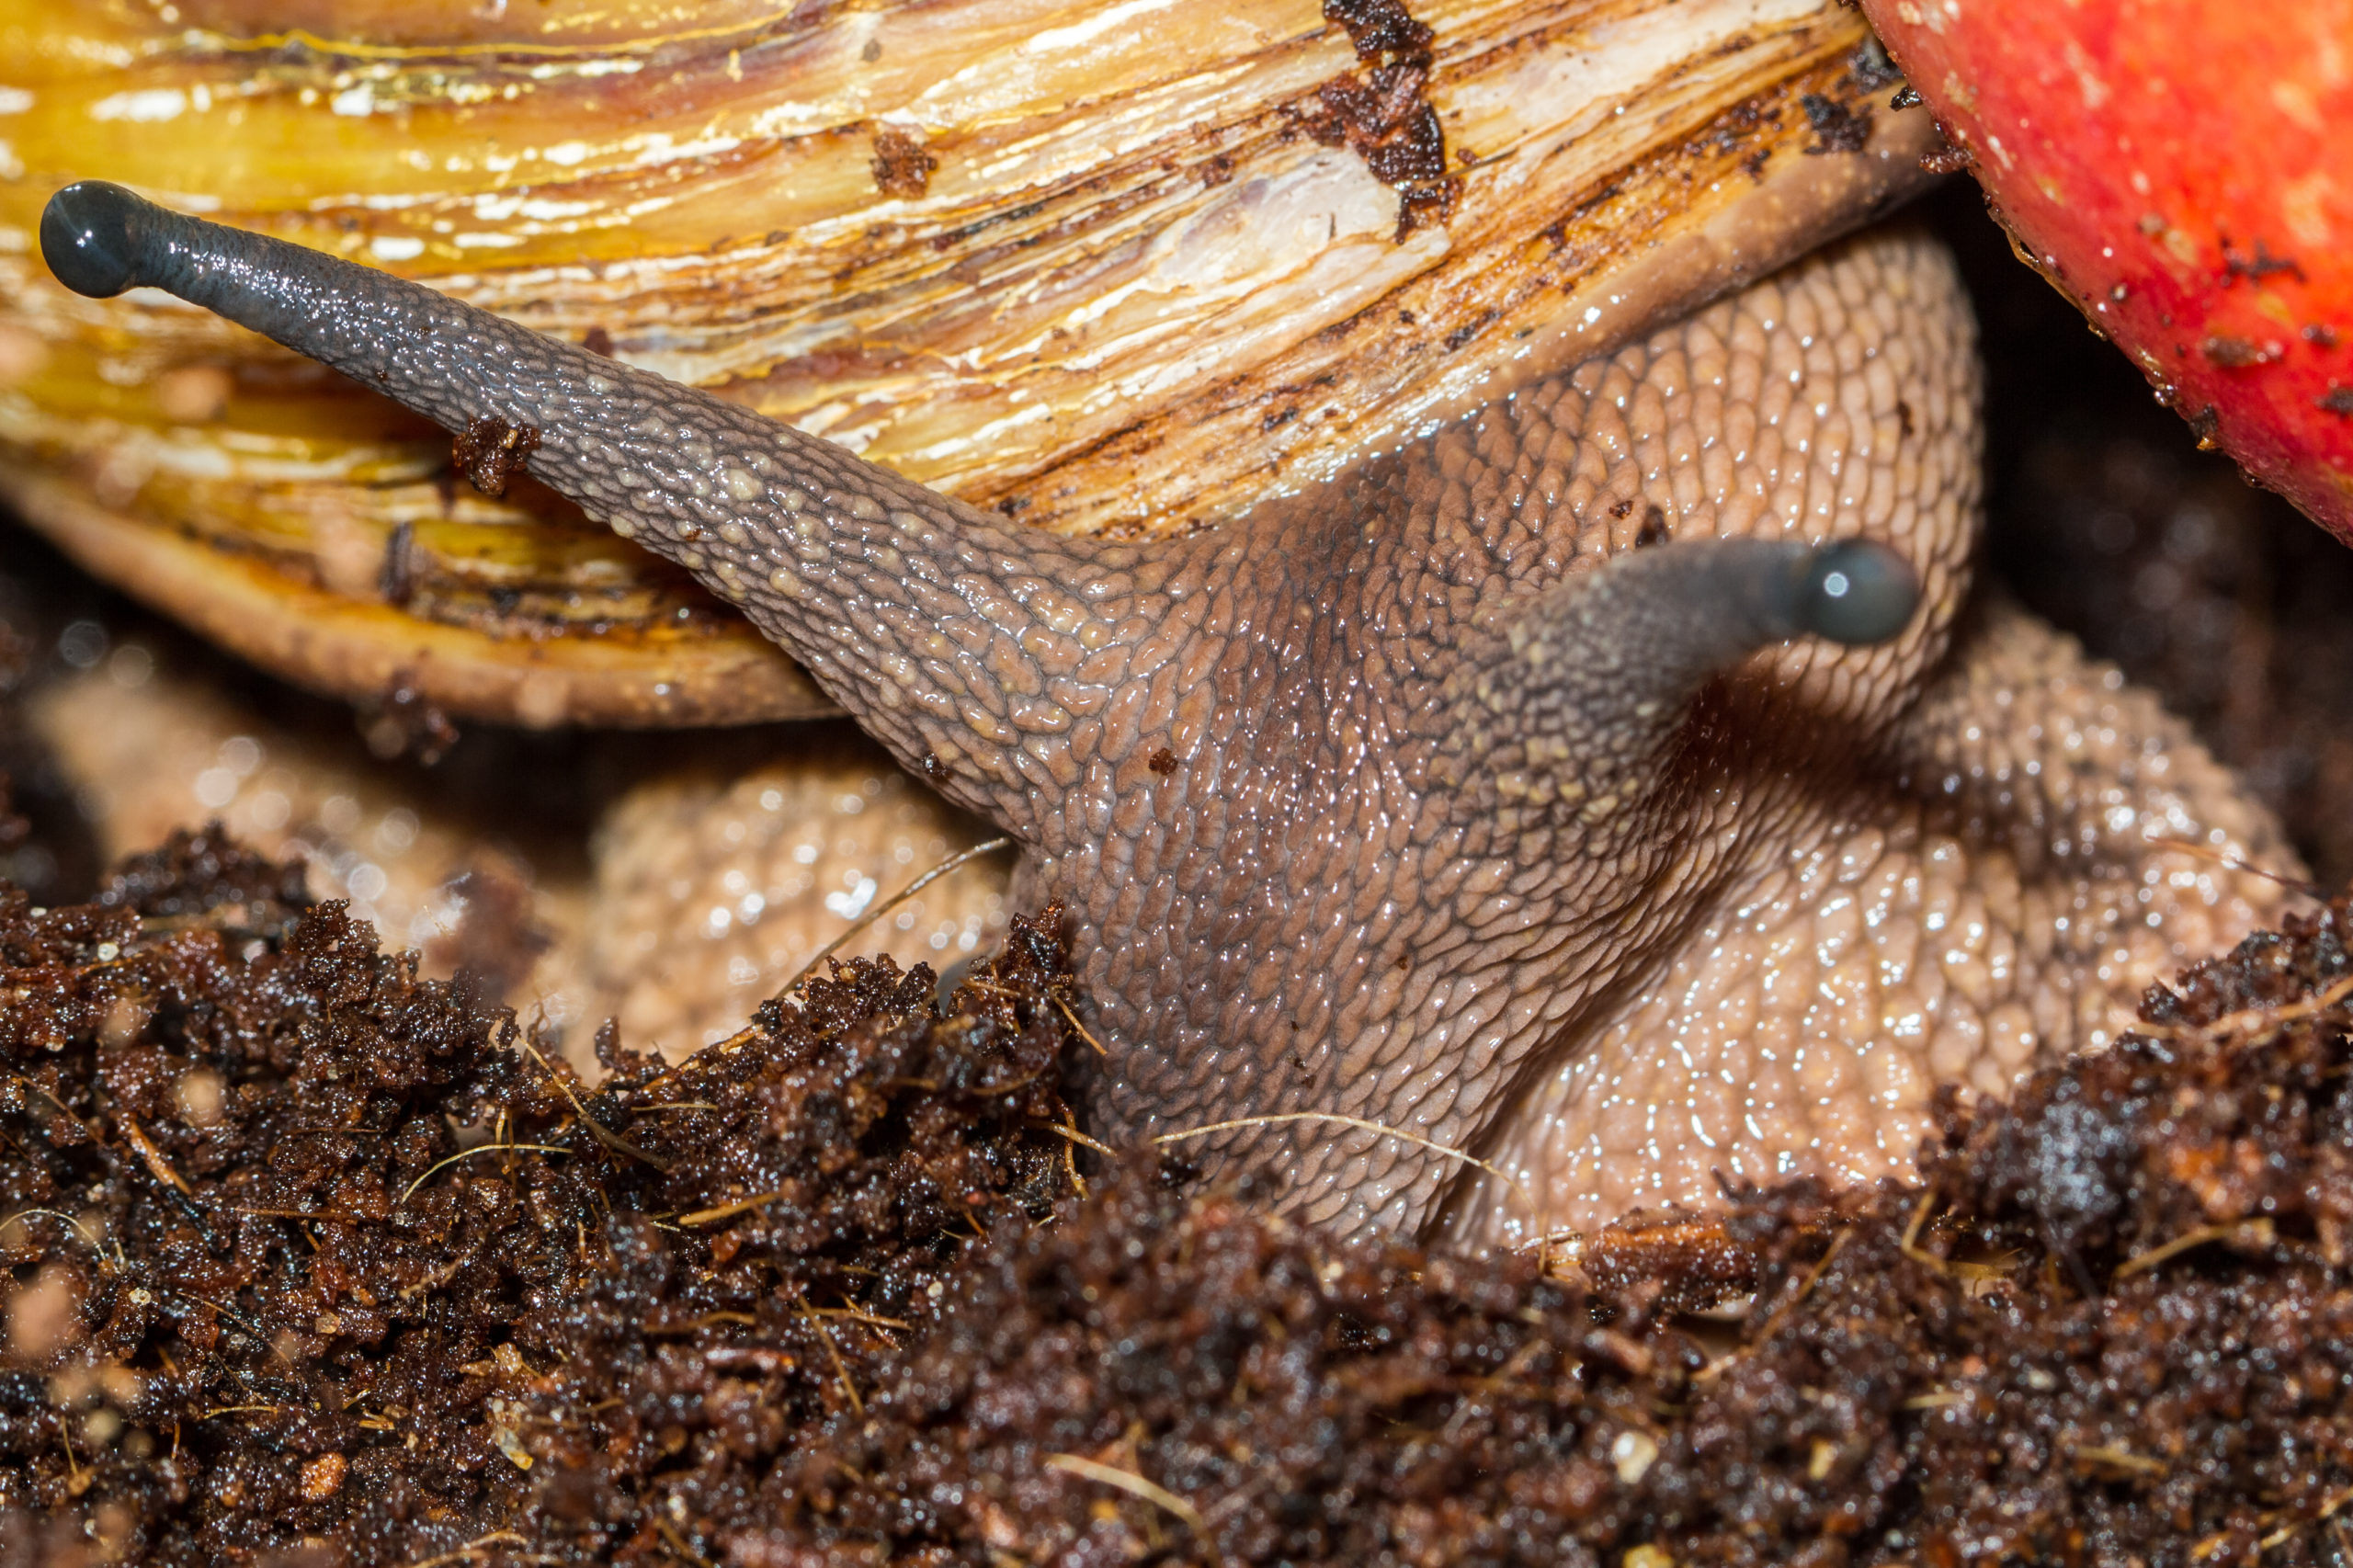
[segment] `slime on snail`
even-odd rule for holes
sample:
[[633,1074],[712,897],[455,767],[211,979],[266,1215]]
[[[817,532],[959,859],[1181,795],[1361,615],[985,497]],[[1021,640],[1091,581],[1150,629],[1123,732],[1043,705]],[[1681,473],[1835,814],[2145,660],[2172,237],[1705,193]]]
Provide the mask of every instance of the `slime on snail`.
[[[529,429],[528,472],[617,532],[684,566],[782,647],[901,764],[1019,840],[1021,900],[1064,903],[1108,1062],[1091,1090],[1097,1131],[1124,1142],[1209,1122],[1313,1112],[1391,1124],[1427,1142],[1290,1119],[1194,1142],[1224,1169],[1278,1172],[1288,1206],[1347,1230],[1394,1226],[1503,1240],[1648,1203],[1711,1201],[1721,1176],[1864,1178],[1907,1165],[1938,1079],[1995,1091],[2041,1054],[2100,1041],[2148,982],[2277,914],[2278,890],[2171,844],[2294,869],[2275,828],[2174,721],[2023,614],[1974,592],[1976,391],[1965,303],[1943,253],[1905,230],[1868,233],[1320,486],[1190,537],[1136,542],[1057,537],[979,512],[741,407],[513,324],[413,283],[294,245],[165,210],[114,185],[63,189],[42,215],[41,249],[61,282],[91,296],[156,286],[323,361],[448,427]],[[1535,1196],[1540,1214],[1430,1143],[1474,1153]]]

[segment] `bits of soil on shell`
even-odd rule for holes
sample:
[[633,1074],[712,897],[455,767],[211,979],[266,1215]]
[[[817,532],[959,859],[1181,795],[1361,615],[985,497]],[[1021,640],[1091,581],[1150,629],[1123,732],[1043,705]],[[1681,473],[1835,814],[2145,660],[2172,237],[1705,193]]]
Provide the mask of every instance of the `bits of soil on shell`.
[[916,199],[926,195],[930,179],[939,164],[937,156],[928,152],[917,135],[901,128],[884,127],[874,135],[871,166],[877,187],[882,194],[904,199]]
[[210,835],[185,835],[124,869],[92,903],[45,910],[0,892],[0,1260],[12,1273],[0,1393],[0,1548],[11,1562],[835,1563],[1252,1562],[1956,1562],[1988,1553],[2087,1562],[2337,1562],[2353,1473],[2353,972],[2343,903],[2152,991],[2145,1036],[2031,1081],[2010,1109],[1945,1107],[1918,1187],[1736,1191],[1726,1215],[1635,1218],[1567,1257],[1474,1258],[1333,1241],[1170,1163],[1090,1170],[1063,1086],[1085,1054],[1063,1009],[1077,1000],[1051,909],[941,999],[930,972],[854,960],[762,1009],[740,1037],[669,1068],[602,1035],[603,1081],[585,1084],[464,983],[426,983],[335,904],[306,905],[298,876]]
[[1449,173],[1444,129],[1427,94],[1435,60],[1435,33],[1394,0],[1324,0],[1324,17],[1346,29],[1363,69],[1323,83],[1312,99],[1296,109],[1307,132],[1323,146],[1346,146],[1362,157],[1374,176],[1398,191],[1401,204],[1395,239],[1401,244],[1424,226],[1442,225],[1451,217],[1461,192],[1461,179]]
[[1801,105],[1817,139],[1805,149],[1809,153],[1859,153],[1867,146],[1872,125],[1868,109],[1853,109],[1833,98],[1814,94],[1802,95]]

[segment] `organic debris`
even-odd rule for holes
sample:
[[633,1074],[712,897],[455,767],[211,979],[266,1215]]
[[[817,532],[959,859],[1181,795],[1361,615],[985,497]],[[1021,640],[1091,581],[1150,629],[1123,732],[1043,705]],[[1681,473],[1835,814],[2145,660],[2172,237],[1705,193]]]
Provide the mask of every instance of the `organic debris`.
[[1635,1221],[1588,1247],[1587,1288],[1539,1277],[1533,1264],[1337,1245],[1222,1193],[1183,1201],[1134,1179],[1050,1230],[1004,1233],[968,1259],[957,1305],[868,1396],[869,1418],[811,1431],[793,1483],[710,1537],[710,1555],[750,1564],[828,1561],[1676,1564],[1790,1562],[2342,1563],[2353,1518],[2353,1067],[2343,903],[2151,994],[2148,1035],[2035,1079],[2008,1108],[1971,1116],[1949,1098],[1920,1185],[1832,1195],[1808,1184],[1738,1194],[1729,1215]]
[[887,126],[879,130],[874,137],[871,167],[877,187],[885,195],[908,199],[919,199],[926,195],[931,176],[938,167],[938,157],[928,151],[917,134],[898,127]]
[[1396,0],[1323,0],[1324,19],[1345,28],[1363,69],[1324,82],[1312,103],[1296,109],[1304,129],[1320,145],[1348,148],[1362,157],[1373,176],[1399,192],[1400,205],[1395,238],[1401,244],[1422,228],[1443,225],[1451,218],[1463,188],[1461,177],[1449,172],[1445,129],[1427,95],[1436,63],[1436,34]]
[[1578,1268],[1337,1243],[1165,1165],[1128,1164],[1089,1201],[1061,1080],[1085,1059],[1051,910],[939,1002],[931,975],[855,960],[765,1007],[743,1035],[672,1068],[600,1040],[609,1077],[587,1085],[460,983],[425,983],[335,904],[304,907],[296,876],[209,836],[184,836],[125,871],[94,904],[45,911],[0,894],[0,1257],[13,1272],[0,1397],[0,1556],[25,1562],[801,1563],[1949,1563],[2005,1557],[2087,1563],[2341,1563],[2353,1515],[2353,969],[2342,902],[2151,993],[2143,1036],[2033,1079],[2011,1108],[1946,1106],[1918,1187],[1739,1191],[1727,1214],[1638,1219],[1590,1241]]
[[795,1453],[794,1431],[852,1413],[912,1324],[934,1315],[960,1249],[1005,1213],[1045,1214],[1075,1172],[1058,1084],[1069,982],[1049,910],[938,1006],[931,974],[853,960],[767,1008],[739,1040],[673,1069],[600,1040],[611,1075],[590,1087],[460,981],[426,983],[335,903],[302,907],[300,868],[273,866],[204,835],[185,835],[126,869],[93,904],[45,911],[0,890],[0,1258],[12,1271],[0,1395],[0,1537],[17,1561],[406,1563],[420,1560],[673,1560],[681,1520],[703,1519]]
[[540,446],[541,432],[535,426],[517,425],[485,415],[475,419],[452,440],[452,466],[481,494],[494,498],[502,497],[516,476],[524,472],[529,455]]

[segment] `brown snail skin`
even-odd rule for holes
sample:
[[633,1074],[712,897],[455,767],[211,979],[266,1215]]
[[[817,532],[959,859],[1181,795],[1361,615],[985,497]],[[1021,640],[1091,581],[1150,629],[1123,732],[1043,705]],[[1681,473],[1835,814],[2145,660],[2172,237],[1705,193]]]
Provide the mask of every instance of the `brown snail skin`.
[[1653,1200],[1706,1201],[1711,1174],[1869,1176],[1907,1158],[1930,1074],[1995,1088],[2037,1051],[2098,1041],[2113,1010],[2188,947],[2225,941],[2275,908],[2268,887],[2149,841],[2153,829],[2273,865],[2293,865],[2271,827],[2174,723],[2019,616],[1971,602],[1975,396],[1964,312],[1948,262],[1919,238],[1882,233],[1835,247],[1685,322],[1222,529],[1145,543],[1053,537],[1005,523],[735,406],[335,257],[169,212],[113,186],[64,189],[43,214],[42,251],[61,282],[87,295],[158,286],[318,358],[449,428],[523,452],[532,475],[736,605],[912,771],[1021,840],[1025,896],[1065,903],[1110,1061],[1096,1091],[1099,1126],[1115,1139],[1302,1110],[1372,1119],[1491,1160],[1524,1181],[1544,1211],[1520,1214],[1426,1144],[1310,1122],[1235,1128],[1207,1146],[1282,1172],[1299,1210],[1351,1230],[1391,1225],[1507,1237]]

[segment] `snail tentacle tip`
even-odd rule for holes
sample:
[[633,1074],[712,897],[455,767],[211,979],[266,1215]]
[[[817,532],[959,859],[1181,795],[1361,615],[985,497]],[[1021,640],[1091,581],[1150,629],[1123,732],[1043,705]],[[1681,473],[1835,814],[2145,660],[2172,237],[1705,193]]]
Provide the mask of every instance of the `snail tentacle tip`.
[[1813,550],[1799,590],[1796,620],[1803,631],[1844,645],[1873,644],[1892,640],[1908,624],[1921,603],[1920,578],[1904,557],[1887,545],[1870,540],[1843,540]]
[[141,282],[139,220],[151,204],[123,187],[104,181],[82,180],[58,190],[44,208],[39,228],[43,259],[59,282],[78,294],[94,298],[112,297]]

